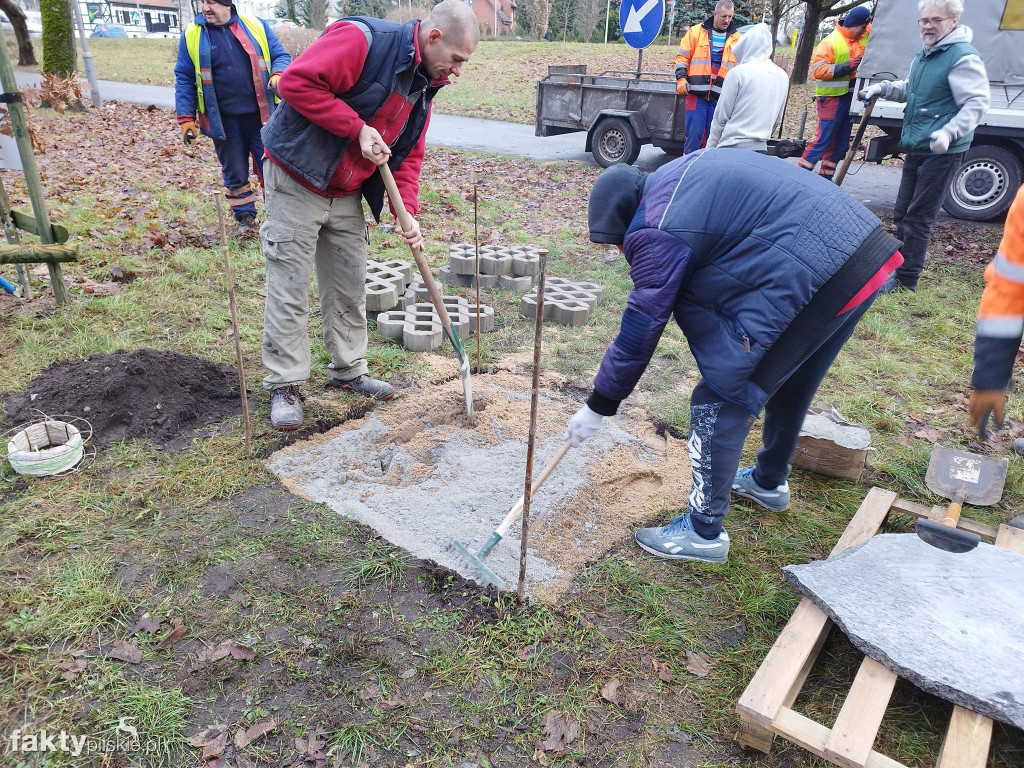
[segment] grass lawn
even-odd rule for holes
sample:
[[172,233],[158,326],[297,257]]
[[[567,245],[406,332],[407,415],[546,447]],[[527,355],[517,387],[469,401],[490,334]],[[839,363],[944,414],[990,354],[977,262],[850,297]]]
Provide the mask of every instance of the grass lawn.
[[[103,448],[75,474],[46,480],[17,476],[3,463],[0,474],[0,721],[25,730],[109,735],[120,718],[131,718],[149,751],[141,765],[194,765],[201,753],[229,755],[231,765],[522,766],[551,759],[535,752],[546,724],[579,726],[556,765],[812,768],[823,764],[798,747],[778,742],[770,756],[742,752],[733,741],[736,700],[799,600],[779,568],[826,555],[872,484],[931,505],[923,480],[933,440],[966,448],[971,438],[964,410],[982,268],[998,244],[1001,227],[941,221],[919,293],[880,297],[842,354],[819,397],[871,431],[875,448],[860,484],[793,472],[793,508],[777,515],[736,502],[727,521],[734,548],[727,566],[672,565],[644,555],[626,538],[589,566],[559,603],[522,608],[390,546],[370,530],[290,494],[257,460],[245,460],[240,418],[175,449],[134,438]],[[218,168],[208,140],[185,152],[169,112],[122,105],[99,114],[37,112],[32,119],[48,150],[38,157],[54,219],[72,230],[82,258],[66,270],[75,302],[59,312],[45,296],[25,305],[6,298],[0,317],[0,393],[21,393],[48,365],[112,351],[154,348],[235,364],[214,212],[203,192],[218,189]],[[594,168],[431,149],[423,169],[421,219],[434,267],[444,265],[448,243],[473,239],[471,181],[481,180],[480,240],[535,244],[550,249],[550,273],[600,282],[606,296],[586,327],[545,326],[543,364],[585,391],[616,328],[630,286],[626,266],[613,250],[586,242],[585,209]],[[259,389],[263,275],[259,245],[230,246],[247,379],[253,398],[257,456],[361,412],[358,398],[310,398],[307,433],[283,438],[269,429],[266,399]],[[932,765],[952,707],[900,682],[874,748],[910,765]],[[697,375],[679,330],[668,331],[631,402],[682,437],[688,429],[687,393]],[[861,657],[834,631],[796,708],[826,722],[836,714]],[[531,351],[532,324],[519,316],[517,298],[493,291],[498,330],[484,341],[485,361],[497,365]],[[370,371],[406,388],[425,374],[421,357],[372,335]],[[1002,502],[968,514],[992,525],[1024,511],[1024,464],[1014,455]],[[996,725],[990,768],[1014,768],[1024,763],[1020,731]],[[51,755],[46,765],[135,765],[138,755],[92,752],[87,760]],[[1024,431],[1021,398],[1011,394],[1007,426],[988,447],[1003,450]],[[324,393],[327,358],[314,312],[312,396]],[[377,259],[408,258],[397,238],[377,227],[370,250]],[[16,208],[27,211],[26,193],[15,174],[3,174]],[[687,651],[707,657],[706,675],[687,671]],[[4,765],[36,765],[31,755],[7,756]],[[135,280],[111,284],[111,273],[129,271]],[[754,426],[747,458],[759,447]],[[618,695],[601,696],[614,679]]]

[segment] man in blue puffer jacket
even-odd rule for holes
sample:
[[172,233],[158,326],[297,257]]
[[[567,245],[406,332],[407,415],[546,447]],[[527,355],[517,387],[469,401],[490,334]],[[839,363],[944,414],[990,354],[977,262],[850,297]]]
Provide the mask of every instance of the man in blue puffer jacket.
[[[823,377],[889,274],[902,262],[899,246],[874,215],[835,185],[774,158],[737,149],[707,149],[673,161],[648,176],[629,166],[614,165],[599,176],[590,194],[588,217],[591,241],[619,245],[629,263],[633,286],[617,337],[604,356],[586,405],[570,419],[567,436],[576,445],[597,433],[604,417],[614,415],[643,373],[672,314],[685,335],[703,378],[691,394],[689,448],[694,483],[685,509],[666,526],[640,529],[635,536],[642,549],[665,558],[725,562],[730,541],[723,527],[731,491],[778,512],[789,507],[788,473],[803,420]],[[761,409],[765,410],[761,449],[754,467],[738,468],[744,441]]]
[[175,106],[184,144],[189,147],[200,132],[212,138],[222,169],[227,201],[239,225],[237,234],[241,237],[257,235],[255,195],[250,182],[250,164],[262,184],[262,166],[264,151],[260,131],[272,113],[278,100],[275,91],[276,83],[292,59],[264,20],[237,12],[230,0],[202,0],[200,13],[181,35],[176,65]]

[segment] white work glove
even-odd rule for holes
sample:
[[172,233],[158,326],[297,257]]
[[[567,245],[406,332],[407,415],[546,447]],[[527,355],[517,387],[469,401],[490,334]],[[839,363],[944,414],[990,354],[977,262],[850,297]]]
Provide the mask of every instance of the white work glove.
[[585,404],[570,420],[564,438],[571,440],[573,447],[577,447],[585,440],[594,436],[599,432],[604,417],[596,413]]
[[882,83],[876,83],[860,91],[859,96],[861,100],[866,102],[876,97],[880,97],[882,92]]
[[939,154],[947,152],[949,148],[951,139],[948,133],[944,129],[940,129],[930,134],[930,148],[931,152]]

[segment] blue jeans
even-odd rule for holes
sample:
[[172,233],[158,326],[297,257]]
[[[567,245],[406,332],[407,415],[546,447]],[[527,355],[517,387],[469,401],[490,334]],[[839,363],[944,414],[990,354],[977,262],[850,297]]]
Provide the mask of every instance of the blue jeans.
[[907,155],[904,159],[903,171],[893,214],[896,231],[895,237],[904,243],[901,249],[905,261],[894,273],[895,278],[905,287],[915,289],[924,266],[931,230],[940,208],[952,176],[960,166],[965,153]]
[[709,133],[717,102],[717,97],[708,102],[706,95],[697,95],[686,99],[684,155],[704,147]]
[[262,168],[264,149],[260,133],[262,126],[259,112],[234,115],[221,115],[226,141],[214,141],[214,146],[223,171],[223,181],[227,190],[226,199],[237,221],[248,216],[256,217],[255,194],[250,183],[250,157],[252,169],[262,185]]
[[[724,399],[701,380],[691,393],[690,410],[691,423],[688,446],[693,476],[693,483],[687,507],[697,534],[713,539],[721,532],[728,509],[733,479],[740,463],[743,445],[756,417],[743,407]],[[816,346],[793,368],[770,396],[765,406],[762,433],[763,447],[758,451],[754,479],[762,487],[774,489],[786,481],[805,416],[825,375],[844,344],[852,334],[857,323],[874,301],[877,292],[846,313],[836,317],[823,329]]]
[[848,150],[850,143],[853,119],[850,113],[852,94],[844,96],[816,97],[819,124],[815,138],[806,148],[798,164],[808,170],[812,170],[817,162],[821,160],[819,174],[831,180],[836,169]]

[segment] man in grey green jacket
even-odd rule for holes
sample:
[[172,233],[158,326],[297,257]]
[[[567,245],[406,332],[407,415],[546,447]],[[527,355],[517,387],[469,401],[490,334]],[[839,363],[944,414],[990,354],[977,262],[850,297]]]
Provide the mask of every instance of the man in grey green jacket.
[[932,226],[952,176],[959,167],[973,139],[973,132],[989,108],[990,94],[987,72],[978,52],[971,44],[971,28],[957,24],[963,9],[963,0],[919,0],[919,28],[924,47],[915,57],[906,80],[879,82],[862,91],[861,98],[867,100],[877,96],[887,100],[906,103],[901,139],[902,150],[906,153],[900,187],[894,209],[897,238],[903,241],[904,263],[881,288],[882,293],[904,289],[915,291],[924,265]]

